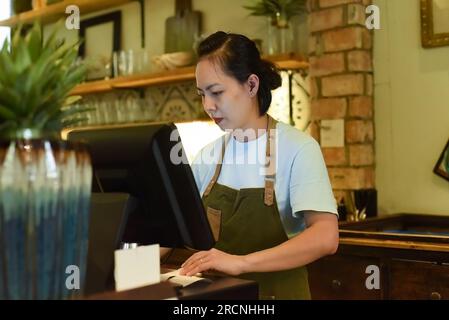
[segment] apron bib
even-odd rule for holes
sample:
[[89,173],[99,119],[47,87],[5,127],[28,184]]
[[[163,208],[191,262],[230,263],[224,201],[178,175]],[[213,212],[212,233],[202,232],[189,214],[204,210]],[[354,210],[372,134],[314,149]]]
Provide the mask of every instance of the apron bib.
[[[217,165],[214,175],[203,195],[203,202],[207,212],[207,216],[216,240],[215,248],[231,254],[244,255],[276,246],[288,240],[287,236],[281,221],[274,190],[275,175],[265,175],[265,188],[246,188],[238,190],[217,183],[223,161],[225,149],[227,142],[223,139],[221,159]],[[257,281],[259,285],[259,299],[310,299],[307,269],[303,266],[283,271],[243,274],[238,277]],[[268,124],[266,150],[267,161],[275,161],[274,146],[275,140],[274,136],[276,121],[268,116]]]

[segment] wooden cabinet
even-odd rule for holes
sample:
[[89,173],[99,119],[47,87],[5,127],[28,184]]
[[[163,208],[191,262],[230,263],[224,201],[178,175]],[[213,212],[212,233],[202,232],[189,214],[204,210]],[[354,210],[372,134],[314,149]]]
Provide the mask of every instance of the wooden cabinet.
[[[340,245],[336,255],[323,258],[309,265],[309,277],[312,299],[436,299],[449,299],[449,238],[447,234],[449,227],[449,217],[421,215],[400,214],[383,218],[376,218],[358,223],[340,223]],[[367,268],[368,266],[374,266],[379,272],[379,289],[371,288],[366,285],[367,279],[374,274]]]
[[449,265],[440,265],[429,262],[398,260],[392,260],[389,266],[388,278],[389,288],[389,299],[430,299],[434,300],[449,299]]
[[367,276],[366,272],[366,268],[371,265],[380,265],[379,259],[373,258],[363,258],[347,255],[335,255],[335,256],[323,258],[312,265],[308,267],[312,299],[329,299],[333,300],[350,299],[356,297],[363,300],[368,299],[382,299],[382,294],[380,290],[368,290],[365,285]]

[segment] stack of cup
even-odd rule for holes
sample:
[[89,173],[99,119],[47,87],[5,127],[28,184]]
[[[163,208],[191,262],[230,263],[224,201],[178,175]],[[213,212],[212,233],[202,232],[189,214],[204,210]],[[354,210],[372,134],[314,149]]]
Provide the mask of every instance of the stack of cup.
[[125,50],[117,51],[113,53],[113,76],[116,77],[123,76],[127,76],[147,73],[151,71],[151,61],[148,50],[142,49],[131,49]]

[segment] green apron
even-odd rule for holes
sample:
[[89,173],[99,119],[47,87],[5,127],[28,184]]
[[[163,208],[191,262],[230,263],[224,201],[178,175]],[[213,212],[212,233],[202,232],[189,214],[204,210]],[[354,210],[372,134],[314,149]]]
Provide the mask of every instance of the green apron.
[[[203,195],[203,200],[207,214],[216,242],[215,248],[231,254],[244,255],[276,246],[288,240],[287,236],[281,221],[274,191],[275,175],[265,175],[265,188],[246,188],[237,190],[217,183],[223,161],[225,149],[227,142],[223,139],[221,158],[216,168],[215,173]],[[304,266],[284,271],[242,274],[241,278],[257,281],[259,285],[259,299],[310,299],[307,270]],[[268,124],[266,152],[267,161],[275,161],[276,157],[274,150],[275,136],[276,121],[268,116]]]

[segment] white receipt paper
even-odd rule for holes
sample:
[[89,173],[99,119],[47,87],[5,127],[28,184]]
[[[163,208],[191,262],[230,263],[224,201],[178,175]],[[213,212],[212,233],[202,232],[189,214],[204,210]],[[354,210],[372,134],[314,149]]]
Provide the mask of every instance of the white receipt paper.
[[133,249],[115,250],[115,268],[114,273],[115,279],[116,291],[121,291],[128,290],[153,284],[160,282],[160,267],[159,244],[142,246]]
[[180,275],[179,272],[180,269],[174,271],[166,273],[160,275],[160,280],[163,281],[168,281],[179,285],[183,287],[187,286],[191,284],[204,279],[205,278],[198,277],[202,274],[198,273],[197,276],[190,276]]

